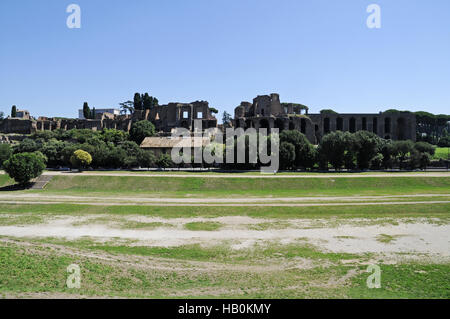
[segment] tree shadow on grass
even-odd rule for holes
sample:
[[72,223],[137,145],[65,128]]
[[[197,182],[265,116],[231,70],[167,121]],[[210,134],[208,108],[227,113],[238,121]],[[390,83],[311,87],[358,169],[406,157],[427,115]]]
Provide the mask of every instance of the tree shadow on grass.
[[9,185],[1,187],[0,188],[0,192],[6,192],[19,191],[28,190],[32,188],[34,184],[35,183],[30,183],[26,185],[21,185],[17,184]]

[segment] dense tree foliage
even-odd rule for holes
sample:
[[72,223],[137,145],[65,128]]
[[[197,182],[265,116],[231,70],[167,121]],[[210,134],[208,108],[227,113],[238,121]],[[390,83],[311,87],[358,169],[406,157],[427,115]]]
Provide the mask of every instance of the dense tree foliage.
[[145,120],[137,122],[133,124],[130,131],[130,139],[137,143],[137,144],[141,144],[143,140],[147,137],[150,137],[155,135],[155,126],[149,121]]
[[13,105],[11,109],[11,117],[14,118],[17,116],[17,109],[16,105]]
[[8,173],[8,175],[12,178],[19,184],[23,186],[29,183],[31,179],[35,178],[41,175],[45,167],[45,158],[39,151],[34,153],[21,153],[12,155],[10,158],[3,163],[4,170]]
[[87,166],[91,164],[92,160],[92,156],[87,152],[82,150],[76,150],[73,154],[70,159],[72,165],[77,168],[82,169],[86,168]]
[[7,160],[11,157],[12,153],[12,149],[10,145],[8,144],[0,144],[0,168],[2,168],[3,164],[3,162]]

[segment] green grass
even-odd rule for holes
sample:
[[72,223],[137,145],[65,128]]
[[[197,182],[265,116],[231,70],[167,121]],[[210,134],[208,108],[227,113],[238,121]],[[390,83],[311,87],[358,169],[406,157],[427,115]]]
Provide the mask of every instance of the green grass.
[[115,215],[136,215],[167,218],[186,218],[199,217],[212,218],[226,216],[245,216],[259,218],[291,219],[296,218],[363,218],[367,219],[382,218],[393,218],[422,217],[448,219],[450,215],[450,204],[430,204],[379,206],[375,205],[363,206],[326,206],[304,207],[223,207],[216,206],[206,207],[187,206],[183,207],[159,206],[103,206],[68,204],[0,204],[0,214],[32,214],[48,216],[84,216],[96,214]]
[[450,148],[436,148],[435,154],[434,154],[433,158],[436,159],[450,159],[449,155],[450,153]]
[[4,174],[0,174],[0,187],[9,186],[7,185],[11,185],[15,182],[13,180],[9,178],[9,176]]
[[189,222],[191,223],[187,223],[183,226],[188,230],[195,231],[214,231],[218,230],[223,226],[221,223],[215,222]]
[[241,178],[220,178],[220,179],[197,177],[176,178],[162,177],[95,176],[56,176],[46,187],[45,193],[77,194],[81,195],[116,195],[124,196],[143,195],[153,197],[241,197],[258,196],[289,197],[331,195],[385,195],[424,193],[447,193],[450,188],[450,177],[396,177],[380,178],[372,177],[350,178],[291,178],[287,179],[277,178],[263,179]]
[[[62,293],[75,296],[88,296],[162,298],[318,298],[437,298],[448,299],[450,295],[450,264],[422,264],[414,263],[395,265],[381,265],[381,289],[368,289],[365,283],[369,274],[365,272],[367,266],[347,265],[338,264],[344,258],[353,258],[352,255],[329,254],[318,252],[311,248],[292,245],[279,247],[275,246],[246,255],[238,251],[234,257],[225,248],[207,250],[192,246],[174,248],[112,247],[103,245],[103,251],[107,254],[137,254],[145,256],[155,256],[173,259],[174,268],[160,269],[156,268],[142,269],[139,265],[103,262],[99,259],[76,256],[42,248],[31,251],[12,244],[0,244],[0,296],[29,293]],[[296,257],[311,258],[315,260],[326,260],[332,264],[308,269],[295,268],[260,272],[251,271],[229,270],[227,266],[211,271],[199,268],[194,271],[190,268],[180,268],[184,260],[201,260],[211,262],[211,254],[215,261],[227,262],[231,256],[233,264],[241,258],[257,257],[261,261],[275,258],[291,260]],[[81,289],[70,289],[66,288],[67,266],[74,263],[81,267]],[[336,282],[355,268],[360,273],[341,283]]]
[[391,243],[396,240],[396,238],[399,236],[394,236],[385,234],[381,234],[377,236],[377,241],[383,243],[387,244]]
[[[391,265],[381,265],[381,289],[367,289],[366,284],[368,273],[361,274],[353,279],[352,286],[349,290],[348,295],[352,298],[441,298],[446,299],[450,298],[450,264],[421,264],[409,263],[411,264]],[[361,270],[365,270],[362,266]]]

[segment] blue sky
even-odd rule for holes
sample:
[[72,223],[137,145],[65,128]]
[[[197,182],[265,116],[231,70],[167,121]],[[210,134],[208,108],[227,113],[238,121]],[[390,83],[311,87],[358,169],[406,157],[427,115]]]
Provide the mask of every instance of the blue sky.
[[[241,101],[253,99],[257,95],[279,92],[283,101],[309,105],[312,113],[329,107],[339,112],[376,112],[390,108],[424,110],[435,113],[450,113],[450,0],[345,0],[221,0],[94,0],[0,0],[0,110],[9,113],[12,104],[30,110],[33,115],[76,117],[84,101],[97,108],[117,106],[119,102],[132,99],[134,92],[147,92],[159,98],[160,103],[208,100],[211,106],[231,113]],[[81,8],[81,29],[68,29],[66,25],[66,6],[76,2]],[[373,3],[380,4],[382,29],[368,29],[366,7]]]

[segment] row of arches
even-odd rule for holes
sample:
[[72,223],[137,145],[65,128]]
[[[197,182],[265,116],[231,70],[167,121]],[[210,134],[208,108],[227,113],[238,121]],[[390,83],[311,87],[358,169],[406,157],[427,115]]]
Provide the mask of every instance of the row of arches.
[[235,124],[235,128],[245,128],[243,129],[252,128],[258,129],[263,128],[268,129],[275,128],[279,129],[280,132],[284,130],[300,130],[303,134],[307,134],[306,133],[308,122],[303,118],[299,120],[289,119],[284,118],[280,118],[270,121],[267,119],[254,120],[250,119],[245,120],[242,124],[238,119]]
[[[355,117],[351,117],[348,121],[348,132],[355,133],[358,129],[357,124],[357,120]],[[384,120],[384,134],[392,134],[392,121],[390,117],[386,117]],[[325,118],[323,122],[323,130],[325,134],[330,133],[331,131],[331,122],[330,118]],[[336,131],[344,131],[344,118],[340,117],[336,117]],[[378,123],[378,117],[374,117],[372,120],[371,131],[376,134],[380,133],[379,132]],[[367,131],[369,130],[368,121],[367,117],[361,117],[361,130]],[[400,128],[404,127],[405,121],[404,117],[397,120],[398,127]],[[400,132],[405,130],[399,129]]]

